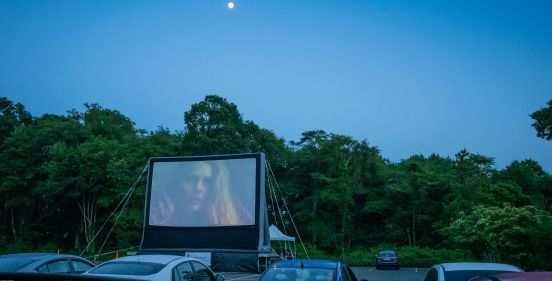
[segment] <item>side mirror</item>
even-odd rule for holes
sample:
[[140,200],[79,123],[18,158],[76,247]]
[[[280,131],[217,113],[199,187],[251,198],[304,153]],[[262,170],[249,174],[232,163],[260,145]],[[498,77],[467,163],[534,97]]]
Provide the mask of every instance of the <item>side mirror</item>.
[[215,275],[216,281],[224,281],[225,279],[224,275],[223,275],[219,273],[218,273]]

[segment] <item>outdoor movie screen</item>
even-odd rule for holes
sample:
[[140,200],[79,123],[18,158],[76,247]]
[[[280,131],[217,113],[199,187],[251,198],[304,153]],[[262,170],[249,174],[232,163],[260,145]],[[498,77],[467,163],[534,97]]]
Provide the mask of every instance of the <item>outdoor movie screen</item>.
[[152,226],[183,227],[207,227],[255,225],[256,188],[257,164],[255,158],[230,159],[198,159],[193,158],[172,159],[168,161],[152,161],[149,200],[149,215],[148,224]]

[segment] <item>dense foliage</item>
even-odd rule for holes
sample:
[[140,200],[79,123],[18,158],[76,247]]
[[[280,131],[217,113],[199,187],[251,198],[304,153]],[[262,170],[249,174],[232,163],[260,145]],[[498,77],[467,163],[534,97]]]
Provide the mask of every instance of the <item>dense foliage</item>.
[[[314,256],[325,255],[360,262],[371,262],[376,249],[385,245],[399,249],[409,264],[421,266],[440,261],[473,259],[511,262],[526,268],[552,269],[546,262],[548,251],[552,249],[552,177],[533,160],[514,161],[503,170],[495,169],[493,158],[461,150],[453,157],[414,155],[397,163],[392,163],[382,157],[378,148],[363,140],[316,130],[304,132],[298,141],[287,142],[270,131],[242,118],[237,106],[218,96],[208,96],[184,114],[185,131],[175,132],[161,127],[151,132],[136,129],[132,121],[117,110],[106,109],[96,104],[86,104],[84,112],[70,111],[65,115],[31,116],[22,105],[4,98],[0,98],[0,198],[3,207],[0,211],[0,252],[46,250],[94,254],[101,250],[130,248],[139,245],[143,220],[144,179],[136,183],[150,157],[255,152],[265,152],[303,239]],[[122,210],[121,202],[134,184],[138,186]],[[542,136],[547,138],[550,130],[544,129]]]

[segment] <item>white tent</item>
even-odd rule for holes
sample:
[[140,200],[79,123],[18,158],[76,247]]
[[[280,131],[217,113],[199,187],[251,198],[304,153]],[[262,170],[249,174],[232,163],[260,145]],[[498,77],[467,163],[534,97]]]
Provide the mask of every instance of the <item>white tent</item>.
[[283,233],[274,225],[270,225],[269,230],[269,236],[271,241],[277,240],[278,241],[295,241],[295,237],[288,236]]
[[[274,225],[270,225],[269,230],[269,236],[271,241],[279,241],[280,248],[278,251],[281,258],[294,259],[296,255],[295,238],[290,236],[286,235],[282,232]],[[292,247],[291,242],[294,242]],[[283,244],[283,248],[282,246],[281,242]]]

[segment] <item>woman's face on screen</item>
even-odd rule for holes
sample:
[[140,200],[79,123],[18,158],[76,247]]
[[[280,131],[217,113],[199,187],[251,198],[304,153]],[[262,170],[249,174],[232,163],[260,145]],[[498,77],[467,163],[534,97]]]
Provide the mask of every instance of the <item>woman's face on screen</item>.
[[189,174],[185,176],[182,182],[182,186],[184,190],[185,194],[187,200],[188,208],[193,211],[197,211],[203,208],[205,204],[205,200],[208,194],[209,190],[213,188],[213,173],[212,166],[205,162],[198,162],[193,164]]

